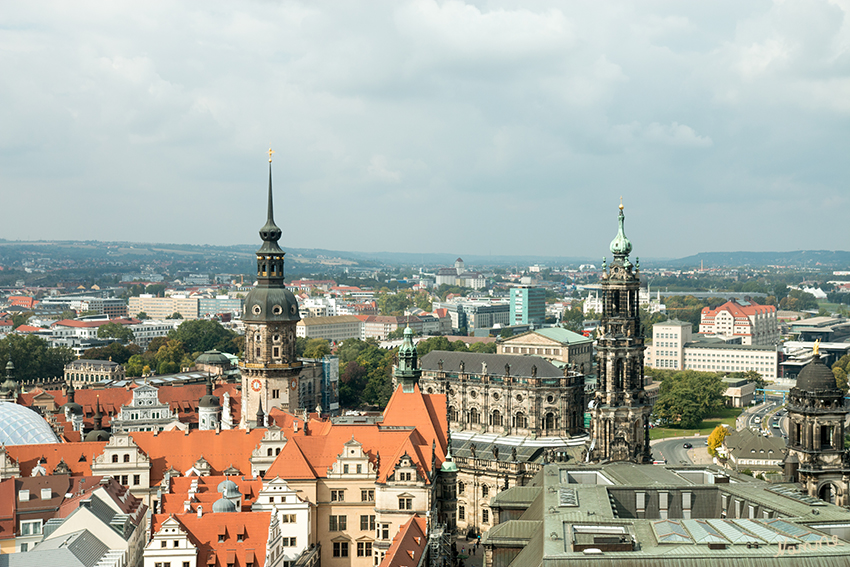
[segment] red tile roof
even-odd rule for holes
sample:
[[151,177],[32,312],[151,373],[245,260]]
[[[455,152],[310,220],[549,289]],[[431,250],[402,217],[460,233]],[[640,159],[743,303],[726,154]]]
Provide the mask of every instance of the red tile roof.
[[427,523],[425,518],[415,515],[400,527],[398,532],[394,537],[392,543],[379,567],[408,567],[418,565],[426,549],[427,543]]
[[31,333],[43,331],[48,330],[43,328],[24,324],[17,327],[15,330],[18,333]]
[[[161,529],[162,523],[170,517],[174,517],[183,526],[198,549],[198,566],[226,567],[231,563],[236,567],[244,567],[250,562],[260,566],[265,564],[265,555],[272,512],[253,512],[213,513],[205,511],[200,519],[195,513],[185,514],[157,514],[152,517],[154,531]],[[223,529],[225,541],[219,543],[218,538]],[[242,530],[244,541],[238,541],[237,535]]]
[[187,433],[182,431],[163,431],[155,435],[153,432],[133,432],[129,434],[139,447],[143,451],[151,458],[151,485],[159,483],[168,469],[172,467],[184,474],[202,457],[210,464],[213,475],[221,475],[223,471],[232,466],[248,476],[251,470],[249,459],[265,433],[267,429],[254,429],[248,432],[238,429],[233,430],[211,431],[192,430]]
[[68,465],[72,476],[91,476],[91,464],[94,457],[102,453],[106,442],[83,442],[76,443],[35,444],[29,445],[10,445],[6,447],[7,454],[18,463],[22,477],[30,476],[33,469],[42,457],[47,460],[43,465],[48,473],[52,473],[61,460]]
[[198,490],[194,495],[194,500],[190,505],[190,512],[196,512],[199,503],[204,511],[211,511],[213,503],[221,498],[221,494],[217,490],[219,484],[227,479],[235,482],[243,495],[242,510],[250,511],[252,505],[255,501],[263,485],[263,480],[236,476],[219,476],[197,477],[174,477],[171,481],[171,492],[161,495],[162,513],[167,514],[180,514],[185,513],[184,504],[189,498],[189,490],[194,480],[198,482]]

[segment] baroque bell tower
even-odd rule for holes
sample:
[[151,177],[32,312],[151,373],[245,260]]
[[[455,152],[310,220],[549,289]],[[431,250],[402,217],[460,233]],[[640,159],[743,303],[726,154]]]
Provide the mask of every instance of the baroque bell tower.
[[[296,325],[300,318],[297,299],[286,287],[284,281],[284,251],[277,245],[283,231],[275,224],[273,215],[272,171],[271,167],[273,150],[269,149],[269,174],[267,220],[259,232],[263,244],[257,252],[257,286],[247,294],[244,305],[243,320],[245,324],[245,353],[240,367],[242,378],[242,396],[241,427],[249,426],[249,416],[257,415],[260,408],[280,407],[287,411],[294,412],[299,408],[298,391],[299,377],[302,363],[296,359]],[[265,425],[257,423],[257,428]]]
[[611,243],[610,249],[614,257],[610,266],[602,265],[602,279],[603,311],[597,338],[597,386],[591,402],[591,442],[589,459],[595,461],[628,461],[640,463],[651,462],[649,442],[649,419],[652,409],[643,387],[644,343],[639,311],[639,260],[634,266],[628,259],[633,246],[624,233],[624,209],[620,203],[618,234]]

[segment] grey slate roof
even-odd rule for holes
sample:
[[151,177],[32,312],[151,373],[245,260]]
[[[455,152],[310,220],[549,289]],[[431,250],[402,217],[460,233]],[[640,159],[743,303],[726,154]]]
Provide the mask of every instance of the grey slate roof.
[[27,553],[0,554],[0,567],[93,567],[109,550],[107,546],[86,529],[82,529],[73,533],[43,541]]
[[465,372],[473,374],[482,374],[483,364],[487,364],[487,373],[492,375],[501,376],[505,375],[505,365],[509,363],[511,376],[528,378],[532,376],[532,367],[536,366],[538,378],[546,378],[563,377],[563,372],[547,360],[540,357],[533,356],[445,351],[432,351],[420,358],[422,370],[437,371],[439,361],[443,360],[443,371],[453,373],[460,372],[460,364],[463,360],[465,367]]

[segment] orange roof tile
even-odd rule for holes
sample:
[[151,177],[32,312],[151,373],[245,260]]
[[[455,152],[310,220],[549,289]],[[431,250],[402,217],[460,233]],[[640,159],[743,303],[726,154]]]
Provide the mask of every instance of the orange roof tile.
[[418,515],[414,515],[400,527],[398,532],[394,537],[392,543],[379,567],[400,567],[414,565],[418,565],[425,551],[427,543],[427,520]]
[[52,473],[56,466],[63,460],[69,467],[72,476],[91,476],[91,464],[94,457],[102,453],[106,442],[84,442],[76,443],[35,444],[29,445],[10,445],[6,447],[7,454],[18,463],[22,477],[30,476],[33,469],[43,456],[46,460],[44,466],[48,473]]
[[163,514],[181,514],[185,512],[184,504],[189,498],[189,490],[194,480],[198,482],[198,490],[194,496],[195,501],[191,505],[191,511],[196,513],[198,504],[202,504],[203,510],[212,511],[211,505],[222,497],[217,489],[219,484],[226,479],[235,482],[243,496],[243,510],[249,510],[256,499],[263,485],[262,479],[257,479],[233,476],[210,476],[206,477],[174,477],[171,481],[170,493],[163,494],[161,502]]
[[233,430],[211,431],[192,430],[187,433],[182,431],[144,432],[129,433],[136,443],[151,459],[151,486],[161,481],[166,471],[172,467],[183,474],[192,467],[199,458],[203,456],[210,466],[214,474],[219,475],[223,471],[232,466],[246,474],[251,470],[249,459],[265,433],[267,429],[254,429],[248,432],[238,429]]
[[[196,513],[184,514],[156,514],[152,518],[154,532],[161,529],[162,523],[170,517],[174,517],[182,525],[198,548],[198,565],[214,565],[218,567],[226,567],[230,562],[236,567],[245,567],[250,560],[255,565],[264,565],[266,546],[271,518],[271,512],[205,513],[199,518]],[[217,541],[222,529],[225,535],[225,542]],[[239,542],[236,533],[243,530],[243,540]],[[215,561],[209,562],[211,554],[215,557]]]

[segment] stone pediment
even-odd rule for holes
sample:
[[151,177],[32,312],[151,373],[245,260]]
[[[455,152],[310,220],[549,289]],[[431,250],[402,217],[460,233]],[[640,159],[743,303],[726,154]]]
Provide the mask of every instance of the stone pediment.
[[557,347],[562,346],[561,343],[555,340],[532,332],[531,332],[502,341],[505,346],[530,346]]

